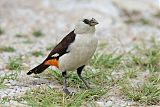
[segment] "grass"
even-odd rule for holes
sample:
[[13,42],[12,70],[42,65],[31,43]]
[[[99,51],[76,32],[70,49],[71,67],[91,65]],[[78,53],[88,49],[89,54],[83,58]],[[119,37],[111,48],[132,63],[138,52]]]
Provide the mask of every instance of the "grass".
[[139,54],[137,55],[132,55],[132,61],[136,64],[140,66],[145,69],[147,69],[152,72],[158,72],[160,69],[159,65],[160,61],[160,48],[157,46],[152,46],[154,47],[146,48],[142,48],[138,49]]
[[[95,102],[96,101],[102,97],[102,96],[107,94],[110,89],[111,92],[112,88],[111,87],[115,85],[119,87],[120,87],[120,91],[119,91],[126,99],[138,102],[142,104],[149,105],[151,105],[159,103],[160,95],[159,80],[160,80],[156,73],[159,71],[154,71],[154,72],[150,70],[152,64],[153,65],[158,65],[159,52],[158,45],[153,45],[153,47],[147,48],[138,48],[134,49],[139,53],[137,55],[130,53],[129,56],[119,55],[115,54],[115,52],[108,54],[95,54],[95,55],[91,60],[91,66],[86,67],[82,73],[82,75],[92,88],[91,90],[86,90],[84,85],[77,75],[76,72],[68,72],[68,77],[67,82],[69,87],[72,87],[78,89],[78,92],[71,94],[73,95],[67,96],[62,93],[64,92],[59,92],[58,90],[50,89],[49,87],[43,88],[41,90],[41,87],[37,89],[37,88],[26,93],[25,98],[30,106],[43,106],[41,107],[50,106],[54,106],[73,107],[77,107]],[[144,70],[149,70],[151,74],[147,77],[149,78],[144,78],[145,82],[141,84],[136,85],[136,84],[133,85],[132,80],[136,80],[140,73],[146,71]],[[54,81],[54,79],[58,80],[58,81],[63,87],[63,79],[60,72],[59,72],[51,70],[47,71],[55,78],[47,78]],[[123,76],[114,77],[113,72],[119,72],[117,71],[121,71],[125,72],[121,75]],[[127,60],[131,63],[129,67],[127,62],[126,61],[127,57],[128,58],[132,60]],[[146,58],[143,59],[142,56]]]
[[[106,88],[106,85],[111,86],[109,85],[113,85],[114,82],[112,81],[111,74],[112,71],[111,70],[105,71],[107,70],[97,69],[93,70],[93,69],[91,70],[90,68],[86,68],[82,73],[83,78],[89,83],[90,86],[94,88],[98,86],[98,87],[102,87],[101,86],[105,88]],[[79,78],[76,72],[75,73],[74,71],[70,73],[69,71],[68,73],[67,77],[68,75],[67,82],[68,86],[80,89],[86,89],[85,85],[83,83]],[[52,76],[53,74],[54,79],[58,80],[59,84],[61,84],[63,87],[63,79],[61,75],[61,73],[62,72],[54,71],[50,69],[49,72]],[[48,78],[49,80],[53,80],[54,82],[53,78]],[[47,73],[46,76],[48,75]]]
[[4,80],[13,80],[17,79],[18,73],[16,72],[12,73],[3,75],[5,76],[0,76],[0,89],[4,88],[5,87]]
[[[29,106],[38,107],[36,106],[45,107],[59,106],[62,107],[73,107],[88,106],[88,104],[92,106],[96,106],[95,103],[97,100],[102,99],[108,100],[108,95],[106,99],[108,92],[118,93],[118,97],[122,97],[126,100],[130,100],[138,103],[136,105],[142,105],[146,106],[160,104],[160,79],[159,70],[160,46],[153,38],[150,42],[152,46],[148,47],[143,46],[143,47],[138,46],[128,53],[118,55],[115,51],[111,53],[105,52],[108,54],[100,53],[96,53],[90,62],[90,65],[85,67],[82,73],[83,78],[88,82],[92,89],[86,91],[86,88],[82,81],[79,78],[75,71],[68,72],[67,85],[77,90],[77,92],[70,94],[72,95],[67,96],[62,92],[57,89],[51,89],[49,86],[45,85],[30,90],[22,97],[18,100],[26,100]],[[60,72],[49,69],[48,71],[40,75],[46,77],[45,79],[52,81],[56,81],[63,86],[63,79]],[[112,92],[115,90],[111,88],[116,88],[117,92]],[[141,74],[147,74],[143,77]]]
[[135,18],[127,18],[129,19],[125,20],[125,23],[130,24],[139,23],[143,25],[152,25],[151,21],[149,19],[143,18],[133,19]]
[[[6,67],[7,69],[11,70],[13,70],[8,73],[3,74],[5,75],[0,75],[0,89],[6,88],[7,86],[5,84],[5,80],[17,80],[18,76],[18,71],[22,69],[23,68],[22,64],[22,60],[21,57],[14,57],[16,58],[12,57],[14,58],[9,58],[9,60]],[[8,97],[8,96],[6,97],[2,97],[1,101],[0,99],[0,104],[3,104],[10,101],[12,99]]]
[[5,46],[7,47],[0,47],[0,52],[15,52],[15,48],[14,48],[10,46]]
[[19,32],[14,35],[17,37],[23,37],[23,34]]
[[14,58],[10,58],[8,64],[7,63],[7,68],[10,70],[21,70],[23,68],[22,63],[22,58],[20,57],[14,57],[16,58],[12,57]]
[[91,65],[93,65],[95,67],[112,68],[119,65],[121,61],[122,57],[122,55],[114,55],[114,53],[109,54],[105,54],[101,53],[101,54],[94,55],[91,61]]
[[[110,78],[112,71],[113,70],[109,69],[107,71],[103,68],[101,69],[96,67],[98,66],[95,64],[95,68],[86,67],[83,72],[82,75],[92,88],[93,89],[86,90],[86,88],[82,81],[81,81],[76,73],[77,72],[68,72],[68,76],[67,83],[69,87],[73,87],[79,90],[78,91],[78,92],[71,94],[73,95],[68,96],[64,95],[64,93],[50,88],[48,87],[42,87],[36,88],[32,90],[28,91],[23,99],[25,99],[31,107],[32,106],[39,106],[43,107],[50,106],[54,106],[73,107],[78,107],[82,105],[89,104],[93,104],[94,106],[95,101],[96,101],[102,96],[107,94],[108,90],[108,86],[110,86],[114,84],[114,81]],[[50,69],[48,72],[52,75],[53,75],[54,78],[48,78],[50,81],[50,79],[54,81],[54,79],[58,80],[58,81],[63,87],[63,79],[61,75],[61,72],[54,71]],[[112,64],[116,65],[119,59],[116,56],[112,57],[111,56],[108,58],[108,56],[106,55],[104,55],[100,57],[95,59],[93,57],[92,62],[93,63],[94,63],[104,58],[105,59],[109,59],[109,60]],[[46,77],[48,74],[47,72]],[[111,61],[112,59],[113,61],[113,62]],[[117,60],[114,59],[116,58]]]
[[1,76],[0,77],[0,89],[1,89],[5,86],[4,83],[5,78]]
[[[124,9],[122,9],[123,16],[124,14],[127,19],[126,19],[123,21],[127,24],[135,24],[139,23],[143,25],[153,25],[152,21],[150,19],[143,17],[139,11],[128,11]],[[157,14],[154,16],[156,17],[159,15]],[[136,16],[138,17],[135,17]]]
[[[68,86],[78,88],[85,88],[85,86],[84,85],[78,77],[79,76],[75,74],[77,73],[75,72],[71,73],[68,73],[68,77],[67,82]],[[63,79],[60,72],[54,71],[51,70],[51,72],[54,77],[54,79],[55,77],[57,81],[58,79],[58,81],[63,87]]]
[[4,34],[5,32],[0,26],[0,35]]
[[157,104],[160,102],[160,87],[158,87],[158,86],[151,83],[143,83],[143,84],[136,86],[131,86],[130,84],[126,85],[123,85],[121,89],[121,91],[127,98],[131,100],[141,102],[139,103],[144,103],[148,105],[152,105]]
[[105,94],[106,94],[106,90],[104,89],[99,88],[88,90],[80,91],[76,93],[72,93],[72,95],[68,96],[65,95],[61,92],[55,90],[48,87],[48,88],[39,87],[38,89],[34,89],[28,92],[27,93],[25,97],[24,98],[26,99],[30,106],[38,107],[39,106],[44,107],[48,106],[49,107],[57,106],[68,107],[79,107],[79,106],[98,99],[101,96]]
[[146,25],[151,25],[151,21],[145,18],[141,18],[138,20],[141,24]]
[[[69,87],[73,87],[79,90],[78,91],[78,92],[70,94],[72,95],[67,96],[62,92],[60,92],[57,90],[52,89],[48,87],[42,87],[36,88],[27,92],[25,96],[21,99],[25,99],[28,102],[29,106],[39,106],[43,107],[50,106],[54,106],[73,107],[77,107],[88,104],[94,105],[95,101],[96,101],[101,97],[104,95],[106,95],[109,89],[108,90],[108,86],[112,86],[114,84],[114,80],[111,77],[111,75],[113,67],[117,68],[116,67],[121,61],[122,56],[112,55],[114,54],[110,54],[108,55],[94,56],[91,62],[93,65],[93,67],[86,67],[83,72],[82,75],[92,88],[93,89],[86,90],[86,88],[82,81],[81,81],[76,73],[77,72],[68,72],[68,77],[67,82]],[[52,79],[54,80],[55,79],[62,85],[63,85],[63,79],[61,75],[61,72],[54,71],[50,69],[48,72],[55,78],[53,79],[54,78],[48,78],[49,80]],[[105,69],[108,67],[109,67],[107,70]],[[48,74],[47,72],[46,77]],[[107,58],[107,62],[106,60]]]
[[[123,9],[121,8],[122,15],[126,17],[124,18],[128,18],[123,21],[127,24],[135,24],[139,23],[143,25],[149,25],[147,26],[153,25],[152,21],[149,19],[141,15],[142,14],[138,11],[132,10],[134,11],[129,11],[125,9]],[[156,14],[155,17],[159,15],[157,14]]]
[[[5,85],[5,80],[16,80],[18,77],[18,72],[10,72],[12,73],[7,73],[4,75],[0,75],[0,89],[1,89],[5,90],[8,86]],[[3,107],[3,103],[4,105],[5,103],[10,101],[12,99],[8,96],[4,96],[6,97],[1,97],[0,103],[0,107],[1,105]]]
[[137,76],[137,70],[139,69],[127,68],[127,70],[124,74],[124,77],[122,78],[136,78]]
[[152,83],[156,85],[156,84],[160,84],[160,74],[158,73],[151,73],[147,79],[150,83]]
[[44,33],[40,30],[35,30],[35,32],[34,30],[32,34],[36,37],[40,37],[44,36]]
[[160,12],[157,12],[154,16],[158,18],[160,18]]
[[32,52],[32,55],[36,57],[43,56],[44,56],[43,52],[41,51],[36,51]]
[[[160,103],[160,77],[159,72],[160,68],[159,65],[160,51],[160,47],[159,49],[160,44],[154,41],[156,40],[152,39],[151,41],[152,41],[150,45],[152,46],[148,47],[138,47],[133,51],[137,53],[129,53],[129,58],[130,66],[128,66],[125,62],[125,72],[123,77],[121,79],[120,77],[119,83],[118,83],[121,88],[120,89],[121,94],[127,99],[138,102],[141,104],[148,105],[155,105],[159,103]],[[144,80],[143,82],[136,84],[131,80],[137,80],[138,78],[136,77],[140,75],[137,75],[147,71],[149,71],[149,73],[147,77],[143,77],[141,81]]]
[[33,41],[29,39],[25,39],[27,40],[23,41],[24,44],[32,44],[33,42]]

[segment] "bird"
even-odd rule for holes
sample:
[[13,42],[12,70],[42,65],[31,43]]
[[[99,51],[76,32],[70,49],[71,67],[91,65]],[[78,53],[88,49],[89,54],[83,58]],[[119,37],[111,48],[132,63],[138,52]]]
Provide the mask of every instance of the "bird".
[[70,94],[70,93],[67,87],[67,72],[76,70],[79,77],[87,88],[89,89],[90,88],[89,86],[82,76],[82,71],[94,54],[96,50],[98,42],[98,38],[96,37],[95,32],[96,30],[95,25],[99,24],[97,20],[93,18],[81,18],[76,24],[73,30],[62,39],[53,49],[49,54],[45,60],[40,64],[34,68],[30,70],[27,74],[28,75],[41,73],[50,66],[53,66],[58,68],[61,72],[63,79],[63,90],[65,94]]

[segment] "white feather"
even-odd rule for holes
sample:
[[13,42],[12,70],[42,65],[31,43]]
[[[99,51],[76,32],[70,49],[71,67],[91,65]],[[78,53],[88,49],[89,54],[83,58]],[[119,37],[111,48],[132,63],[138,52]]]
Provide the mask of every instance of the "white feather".
[[55,54],[50,57],[58,57],[59,55],[60,54],[56,53]]
[[74,42],[68,47],[69,51],[69,53],[62,55],[59,59],[59,68],[61,71],[70,70],[74,70],[82,66],[87,64],[93,55],[96,50],[98,41],[96,37],[95,36],[95,26],[91,26],[84,23],[83,20],[81,20],[76,24],[75,29],[76,36]]
[[98,40],[97,39],[95,36],[95,26],[90,26],[80,22],[80,23],[77,24],[75,28],[76,37],[74,42],[69,46],[69,51],[70,49],[69,53],[65,54],[59,58],[59,69],[63,71],[68,70],[74,70],[84,65],[86,65],[93,55],[97,47]]
[[81,66],[86,65],[91,57],[92,57],[96,49],[97,45],[97,39],[94,37],[85,37],[90,35],[83,35],[83,36],[82,38],[82,34],[81,36],[77,36],[75,42],[71,44],[70,48],[70,52],[66,54],[61,57],[60,56],[59,63],[60,68],[63,72],[63,70],[74,70]]

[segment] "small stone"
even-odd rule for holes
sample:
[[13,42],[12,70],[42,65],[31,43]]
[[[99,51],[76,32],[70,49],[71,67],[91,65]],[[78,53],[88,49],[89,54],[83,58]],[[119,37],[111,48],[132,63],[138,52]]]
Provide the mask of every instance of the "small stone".
[[113,102],[111,101],[107,101],[105,105],[105,107],[111,107],[113,104]]
[[12,86],[11,85],[10,83],[8,83],[4,85],[8,86]]
[[105,103],[101,101],[97,101],[96,104],[97,102],[98,107],[104,107],[105,105]]

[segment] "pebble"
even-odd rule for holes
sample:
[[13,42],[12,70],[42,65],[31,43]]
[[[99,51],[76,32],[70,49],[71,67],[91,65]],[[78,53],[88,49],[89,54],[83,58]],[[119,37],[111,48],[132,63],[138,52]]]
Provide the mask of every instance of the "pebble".
[[112,101],[107,101],[105,105],[107,107],[112,107],[113,103]]

